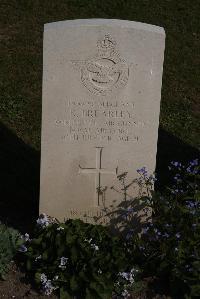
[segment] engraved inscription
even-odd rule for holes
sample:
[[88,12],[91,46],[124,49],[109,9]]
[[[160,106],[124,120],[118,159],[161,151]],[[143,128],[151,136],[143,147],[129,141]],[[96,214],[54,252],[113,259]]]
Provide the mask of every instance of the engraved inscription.
[[79,164],[79,173],[82,174],[95,174],[95,188],[94,203],[94,207],[96,207],[100,205],[100,193],[99,191],[101,187],[101,175],[104,174],[111,174],[115,175],[117,172],[117,168],[114,170],[107,170],[103,168],[102,167],[102,157],[103,147],[96,147],[96,168],[82,168]]
[[116,48],[116,42],[112,39],[110,35],[106,35],[103,39],[98,41],[97,44],[98,51],[94,58],[89,59],[85,61],[72,61],[73,65],[74,65],[78,68],[80,72],[80,76],[82,84],[92,93],[96,95],[104,96],[112,92],[113,90],[123,88],[127,84],[129,75],[129,68],[127,63],[121,58],[119,53]]
[[70,99],[65,104],[65,108],[63,109],[65,117],[63,119],[59,118],[53,121],[57,128],[63,127],[61,139],[63,140],[70,140],[73,142],[86,141],[103,141],[107,143],[110,142],[138,142],[141,131],[145,126],[146,122],[138,120],[135,111],[134,103],[126,100],[99,100],[97,103],[95,100],[75,99],[74,100]]

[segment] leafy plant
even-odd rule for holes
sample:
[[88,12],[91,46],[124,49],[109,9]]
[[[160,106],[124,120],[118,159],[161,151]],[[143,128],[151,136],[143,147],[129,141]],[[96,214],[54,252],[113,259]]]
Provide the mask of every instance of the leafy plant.
[[151,192],[151,196],[144,198],[145,202],[152,210],[152,222],[147,223],[140,240],[138,244],[138,249],[140,253],[139,259],[144,271],[144,275],[157,277],[158,281],[157,285],[164,286],[163,290],[170,292],[174,298],[200,298],[200,287],[199,283],[200,279],[200,188],[200,167],[197,159],[188,163],[188,165],[183,165],[179,162],[172,162],[169,168],[172,173],[172,182],[171,186],[166,188],[165,192],[162,195],[157,192]]
[[[153,287],[157,292],[168,293],[175,298],[200,298],[200,292],[200,220],[200,169],[198,160],[196,159],[183,166],[180,162],[171,162],[169,168],[172,173],[172,180],[171,185],[167,187],[163,193],[153,191],[153,184],[156,179],[153,175],[149,175],[147,169],[143,167],[137,170],[139,177],[138,179],[126,184],[126,172],[117,177],[122,183],[123,200],[113,212],[104,208],[105,216],[110,216],[111,224],[113,217],[123,229],[124,241],[130,253],[129,260],[133,265],[137,262],[143,271],[142,276],[154,281]],[[132,197],[129,188],[136,180],[140,191],[139,197]],[[141,216],[145,216],[145,212],[147,217],[143,217],[143,223],[141,223]],[[136,213],[138,204],[140,213]],[[149,219],[150,211],[152,212],[152,217]]]
[[100,225],[94,225],[85,223],[80,220],[69,220],[64,223],[50,223],[46,215],[42,215],[38,221],[34,238],[27,243],[26,262],[27,270],[34,275],[36,283],[41,286],[46,295],[57,289],[59,290],[61,299],[67,298],[106,299],[110,299],[115,286],[118,279],[119,273],[124,273],[131,270],[124,245],[118,237],[114,237],[110,235],[107,228]]
[[5,275],[9,269],[10,263],[11,261],[14,257],[19,247],[22,243],[23,242],[20,235],[18,231],[12,228],[7,227],[6,225],[0,224],[0,277],[1,279],[5,279]]

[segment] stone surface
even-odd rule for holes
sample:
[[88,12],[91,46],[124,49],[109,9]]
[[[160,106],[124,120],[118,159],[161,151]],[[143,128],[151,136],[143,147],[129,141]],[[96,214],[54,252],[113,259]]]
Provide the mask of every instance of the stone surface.
[[[45,24],[44,33],[43,78],[42,127],[41,162],[40,211],[62,220],[66,218],[83,218],[85,214],[92,216],[99,215],[103,204],[110,205],[114,200],[116,205],[123,199],[117,175],[128,171],[128,181],[138,177],[137,169],[146,166],[151,173],[155,168],[161,89],[165,34],[163,28],[151,25],[129,21],[116,20],[92,19],[67,21]],[[133,185],[129,191],[131,196],[136,195],[137,189]],[[97,191],[109,187],[102,193]]]

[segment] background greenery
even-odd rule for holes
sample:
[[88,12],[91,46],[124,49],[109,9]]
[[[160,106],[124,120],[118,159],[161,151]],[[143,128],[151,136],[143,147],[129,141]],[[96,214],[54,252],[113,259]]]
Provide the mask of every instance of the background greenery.
[[200,127],[198,120],[200,109],[198,90],[198,84],[200,57],[200,43],[199,35],[200,23],[199,19],[200,1],[194,0],[100,0],[1,0],[1,55],[1,67],[0,80],[1,84],[0,115],[0,121],[10,129],[27,144],[38,150],[40,149],[41,98],[42,86],[42,49],[43,27],[44,23],[63,20],[83,18],[111,18],[132,20],[156,25],[164,27],[166,32],[166,45],[162,93],[162,100],[160,121],[162,128],[194,147],[198,148],[200,144],[198,134]]

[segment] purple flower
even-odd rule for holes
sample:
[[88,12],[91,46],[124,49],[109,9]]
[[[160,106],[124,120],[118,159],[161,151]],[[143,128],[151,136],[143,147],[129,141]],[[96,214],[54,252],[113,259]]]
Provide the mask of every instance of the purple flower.
[[174,180],[178,182],[182,182],[182,180],[180,174],[176,174],[174,177]]
[[143,228],[143,234],[145,234],[149,231],[149,227],[145,227],[147,228]]
[[137,169],[137,171],[139,174],[144,176],[145,178],[147,175],[147,171],[146,167],[142,167],[141,169]]
[[134,210],[134,209],[130,207],[126,209],[125,210],[125,214],[127,214],[127,215],[135,211]]
[[22,244],[18,250],[19,252],[23,252],[23,253],[27,252],[27,247],[26,246]]
[[187,201],[186,204],[187,207],[190,208],[194,208],[198,205],[196,203],[191,201]]
[[181,233],[176,233],[176,235],[175,235],[177,239],[179,239],[181,235],[179,234]]
[[177,189],[173,189],[172,188],[171,193],[174,194],[184,193],[183,189],[181,189],[175,188]]
[[172,161],[171,164],[172,165],[176,167],[181,166],[181,163],[180,163],[176,161]]
[[199,173],[198,169],[194,167],[197,165],[195,163],[191,163],[190,161],[190,165],[186,168],[186,170],[189,174],[193,174],[194,175]]
[[192,166],[198,166],[198,159],[195,159],[191,161],[188,163]]

